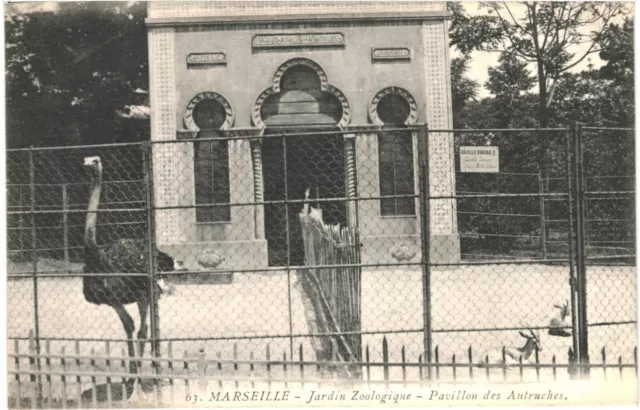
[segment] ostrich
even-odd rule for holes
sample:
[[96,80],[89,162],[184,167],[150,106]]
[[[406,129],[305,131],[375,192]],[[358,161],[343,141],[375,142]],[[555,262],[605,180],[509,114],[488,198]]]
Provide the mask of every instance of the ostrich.
[[[85,228],[84,245],[84,260],[83,293],[86,300],[90,303],[98,305],[105,304],[111,306],[117,313],[123,325],[128,339],[127,344],[129,357],[135,357],[135,350],[133,341],[134,321],[124,307],[125,304],[137,303],[140,314],[141,322],[137,336],[139,340],[139,355],[143,356],[144,346],[147,330],[146,317],[150,302],[149,297],[149,280],[147,276],[123,276],[116,273],[142,273],[148,269],[147,261],[148,251],[146,242],[142,241],[125,239],[119,240],[104,248],[98,247],[96,240],[97,211],[99,206],[102,174],[102,165],[99,157],[94,156],[85,158],[84,163],[91,175],[91,188]],[[164,271],[173,270],[181,270],[180,263],[175,261],[168,255],[158,251],[159,268]],[[132,374],[136,373],[138,365],[135,361],[130,360],[130,370]],[[156,290],[158,294],[162,293],[160,286],[156,283]]]

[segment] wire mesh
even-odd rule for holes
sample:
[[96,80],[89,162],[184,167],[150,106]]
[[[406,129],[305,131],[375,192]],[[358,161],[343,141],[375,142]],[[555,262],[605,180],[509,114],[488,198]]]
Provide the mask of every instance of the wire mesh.
[[[543,177],[567,180],[567,165],[566,131],[562,129],[543,130],[489,130],[485,131],[463,130],[456,132],[430,131],[431,146],[444,146],[446,141],[452,141],[451,157],[455,158],[455,193],[431,187],[431,201],[448,201],[447,207],[454,218],[451,226],[436,232],[431,222],[431,307],[433,342],[444,356],[467,357],[469,346],[473,346],[478,363],[485,360],[487,352],[498,351],[504,346],[522,348],[528,341],[517,332],[521,328],[528,337],[527,327],[535,330],[544,349],[539,352],[541,361],[550,361],[554,355],[567,361],[566,352],[573,344],[571,314],[562,318],[556,306],[571,305],[569,242],[569,200],[566,182],[545,190]],[[566,326],[566,337],[551,336],[547,329],[554,318],[560,326]],[[446,237],[459,234],[459,252],[454,248],[455,243]],[[483,162],[492,169],[474,169],[474,161],[482,167]],[[550,229],[556,238],[554,244],[547,242]],[[496,152],[498,158],[491,163],[487,155]],[[551,217],[556,220],[553,231],[547,220]],[[547,151],[544,155],[540,149],[543,140]],[[457,259],[446,256],[457,252]],[[442,213],[430,216],[441,217]]]
[[[153,339],[161,343],[156,353],[165,358],[171,350],[195,359],[202,349],[224,358],[235,357],[242,360],[297,356],[301,348],[313,361],[435,360],[435,356],[465,358],[480,362],[487,352],[506,346],[523,347],[530,337],[527,327],[539,332],[540,362],[567,361],[567,349],[575,346],[575,302],[579,296],[571,287],[576,257],[574,176],[571,172],[572,134],[564,129],[530,130],[430,130],[423,126],[342,131],[278,131],[259,135],[249,130],[178,133],[177,139],[146,144],[8,151],[7,155],[9,255],[9,336],[23,340],[36,327],[38,341],[51,340],[51,351],[76,349],[75,340],[83,340],[80,354],[105,353],[104,340],[111,340],[110,349],[132,356],[127,339]],[[628,356],[635,345],[635,269],[630,225],[617,221],[633,221],[632,159],[628,132],[584,130],[587,228],[587,285],[590,357],[596,357],[604,345],[612,357]],[[469,172],[461,166],[461,147],[493,147],[499,152],[498,172]],[[98,157],[102,170],[98,211],[87,211],[95,192],[96,166],[88,157]],[[96,214],[95,249],[87,246],[87,222]],[[402,368],[391,368],[391,378],[402,378]],[[339,370],[328,365],[320,371],[329,376]],[[349,372],[347,377],[364,377],[361,368]],[[148,329],[140,331],[141,316],[147,316]],[[602,132],[617,141],[609,144],[601,138]],[[127,316],[118,309],[125,304]]]
[[[112,307],[133,302],[132,295],[148,298],[148,256],[140,251],[147,244],[147,223],[142,151],[139,144],[122,144],[113,146],[95,146],[21,150],[10,150],[7,154],[9,215],[8,268],[9,309],[12,313],[8,319],[8,336],[25,338],[34,328],[39,339],[108,339],[119,333],[126,340],[122,322]],[[93,229],[87,231],[88,214],[95,216]],[[87,235],[93,238],[93,252],[87,253]],[[53,348],[63,346],[72,349],[73,343],[59,342]],[[93,195],[95,210],[88,213],[88,205]],[[99,158],[99,162],[86,162],[91,158]],[[99,178],[100,194],[95,190]],[[117,276],[113,273],[139,276]],[[44,345],[38,339],[38,349]]]
[[637,345],[637,317],[636,294],[637,285],[635,227],[635,132],[631,129],[582,128],[582,153],[585,219],[586,271],[587,289],[586,296],[590,351],[591,360],[598,360],[604,345],[610,355],[624,354],[627,361],[631,359],[629,349]]

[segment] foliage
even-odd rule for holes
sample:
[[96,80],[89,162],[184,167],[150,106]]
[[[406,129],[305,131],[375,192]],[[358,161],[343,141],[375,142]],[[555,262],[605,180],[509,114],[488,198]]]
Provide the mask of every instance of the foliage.
[[471,101],[476,101],[479,85],[476,81],[471,79],[466,76],[469,66],[470,56],[464,56],[455,58],[451,60],[451,73],[452,95],[452,107],[454,115],[454,128],[461,127],[463,114],[467,105]]
[[535,83],[535,79],[528,68],[526,63],[520,61],[511,54],[502,53],[500,57],[498,67],[488,69],[489,78],[485,85],[489,91],[499,99],[509,103],[509,107],[513,104],[514,100],[520,97],[531,89]]
[[523,127],[529,127],[533,124],[530,123],[531,95],[527,92],[534,86],[535,80],[527,66],[527,64],[519,60],[511,54],[502,53],[499,59],[499,64],[497,67],[489,68],[489,78],[485,84],[486,88],[495,96],[490,103],[493,108],[493,114],[497,121],[497,126],[504,128]]
[[5,14],[6,61],[7,143],[9,147],[69,145],[137,140],[144,134],[144,126],[124,122],[115,117],[115,110],[128,102],[134,89],[147,86],[147,74],[146,29],[144,23],[147,8],[144,3],[95,2],[61,3],[59,12]]
[[607,63],[600,69],[600,77],[624,83],[633,84],[634,62],[634,24],[632,19],[626,18],[622,25],[615,24],[611,24],[609,28],[599,39],[600,50],[599,57]]
[[465,10],[461,2],[447,2],[447,7],[450,14],[449,37],[451,47],[459,52],[461,56],[451,59],[451,66],[452,105],[454,116],[454,128],[463,127],[466,122],[465,118],[468,104],[476,100],[479,87],[478,83],[467,76],[472,52],[485,50],[489,47],[496,46],[501,34],[496,18],[489,16],[470,16]]
[[[598,42],[600,38],[607,35],[610,28],[609,22],[622,13],[623,9],[620,3],[610,2],[605,3],[591,2],[519,2],[515,4],[504,2],[485,2],[485,7],[487,11],[498,18],[502,31],[501,43],[498,49],[505,53],[510,54],[526,62],[535,63],[538,82],[538,119],[541,127],[546,127],[549,119],[548,109],[553,99],[555,83],[563,73],[567,72],[582,62],[590,55],[599,51]],[[573,49],[586,43],[590,46],[584,51],[577,53]]]
[[462,55],[470,55],[474,50],[482,51],[497,46],[498,42],[502,35],[502,31],[497,18],[489,15],[471,16],[465,11],[462,2],[450,2],[446,3],[450,16],[449,34],[450,46],[456,48]]
[[[452,62],[452,75],[455,127],[461,128],[535,128],[544,125],[563,128],[579,122],[592,126],[629,127],[634,125],[633,21],[627,19],[621,24],[606,23],[609,17],[602,15],[603,5],[555,4],[527,3],[530,12],[542,13],[545,24],[533,25],[533,20],[509,22],[504,26],[502,43],[497,48],[492,43],[483,48],[501,51],[499,64],[489,69],[489,80],[484,84],[491,96],[477,100],[478,90],[465,83],[465,74],[471,64],[470,59]],[[515,133],[480,132],[455,134],[455,147],[466,145],[494,145],[500,148],[501,177],[499,183],[495,174],[458,174],[455,188],[459,192],[538,192],[537,178],[525,176],[509,177],[509,173],[537,173],[540,168],[550,177],[566,175],[566,145],[564,132]],[[504,254],[516,249],[520,240],[532,241],[527,248],[539,247],[538,237],[541,233],[539,223],[521,218],[503,218],[490,216],[500,214],[539,213],[537,200],[472,198],[458,200],[459,222],[460,231],[477,235],[478,239],[466,239],[460,244],[467,251],[484,251]],[[590,190],[633,190],[629,176],[633,175],[635,146],[632,133],[614,131],[592,132],[583,132],[585,140],[585,170],[590,175],[625,176],[612,178],[594,178],[589,180]],[[536,47],[533,37],[518,36],[535,27],[545,27],[553,33],[566,31],[567,41],[590,41],[591,49],[579,55],[572,54],[567,42],[553,47]],[[593,203],[589,209],[591,218],[620,221],[630,220],[633,212],[626,200]],[[626,240],[627,230],[616,225],[602,224],[590,228],[593,234],[607,240]],[[574,73],[574,66],[597,51],[606,64],[599,69],[590,68]],[[589,21],[575,15],[579,10],[591,13],[600,32],[588,32],[582,24]],[[562,9],[571,11],[572,21],[551,21],[549,13],[552,9],[557,17]],[[568,219],[567,210],[556,207],[548,209],[556,220]],[[488,6],[502,11],[508,10],[512,3],[501,3]],[[556,184],[549,189],[565,191],[566,185]],[[529,70],[533,62],[536,69],[535,77]],[[545,111],[541,119],[541,104]]]

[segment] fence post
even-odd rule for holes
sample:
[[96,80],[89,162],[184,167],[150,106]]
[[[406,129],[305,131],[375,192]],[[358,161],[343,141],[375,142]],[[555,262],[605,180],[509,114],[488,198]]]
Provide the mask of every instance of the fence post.
[[[24,223],[23,215],[24,214],[20,213],[19,218],[19,258],[20,262],[24,262],[26,258],[24,246],[24,228],[25,230]],[[18,185],[19,199],[19,211],[22,212],[24,208],[23,199],[23,189],[22,185]]]
[[569,267],[569,278],[571,305],[572,333],[572,353],[574,357],[577,357],[579,350],[579,322],[577,306],[577,283],[575,269],[577,263],[574,259],[574,248],[575,244],[574,239],[574,215],[575,197],[574,193],[576,188],[574,184],[576,179],[573,173],[573,164],[576,160],[572,154],[572,141],[575,143],[573,136],[573,130],[567,128],[566,137],[566,170],[567,178],[566,182],[567,186],[568,224],[568,235],[569,247],[568,251]]
[[577,190],[576,207],[576,241],[577,259],[576,263],[577,271],[577,282],[579,345],[578,355],[581,366],[581,373],[584,377],[589,375],[588,332],[586,293],[586,260],[585,237],[585,216],[584,156],[584,150],[582,138],[582,127],[580,123],[575,123],[575,129],[574,162],[575,172],[574,172]]
[[[29,354],[29,369],[32,373],[30,377],[30,381],[32,382],[32,388],[30,392],[30,399],[32,408],[36,408],[36,409],[40,407],[38,402],[40,397],[41,388],[39,370],[37,363],[39,362],[39,357],[33,357],[39,354],[37,350],[37,340],[34,336],[33,331],[29,331],[29,340],[28,344]],[[39,373],[37,375],[33,373]]]
[[200,347],[198,355],[198,385],[201,394],[206,394],[208,382],[206,376],[206,355],[204,347]]
[[[156,261],[157,254],[156,250],[153,185],[152,150],[152,146],[149,141],[145,141],[142,145],[143,175],[145,185],[146,197],[148,254],[149,274],[149,291],[150,307],[149,311],[150,321],[150,341],[152,357],[160,357],[159,345],[158,341],[159,337],[159,327],[158,296],[156,293],[156,280],[155,271],[157,266]],[[154,400],[160,401],[158,396],[160,389],[158,388],[159,378],[154,378],[155,395]],[[159,362],[152,360],[152,367],[153,371],[156,376],[160,373]]]
[[[539,200],[540,206],[540,236],[542,255],[544,260],[548,259],[547,258],[546,233],[546,222],[545,199],[545,194],[544,181],[543,177],[542,170],[539,170],[538,175],[539,194],[540,194]],[[547,173],[547,179],[549,176]]]
[[383,374],[385,382],[386,382],[385,385],[388,389],[389,385],[389,363],[388,346],[388,342],[386,336],[383,336],[382,345],[382,352],[383,370]]
[[420,186],[419,190],[420,206],[420,223],[422,255],[422,276],[423,310],[423,330],[424,356],[427,367],[427,376],[430,381],[432,374],[431,364],[432,358],[431,351],[432,344],[431,321],[430,258],[430,209],[429,198],[430,194],[429,179],[428,126],[425,124],[419,127],[418,136],[419,172],[419,178]]
[[290,267],[291,263],[291,241],[289,209],[288,162],[287,164],[287,145],[286,134],[282,132],[283,164],[284,194],[285,222],[286,254],[287,291],[288,320],[289,338],[289,345],[290,357],[293,357],[293,318],[292,297],[291,290],[292,286],[291,279],[291,271]]
[[65,268],[69,274],[69,252],[68,229],[68,197],[67,184],[62,184],[62,196],[63,218],[63,245]]
[[[30,186],[31,231],[32,249],[32,260],[33,280],[34,326],[35,338],[34,342],[35,352],[38,356],[40,353],[39,302],[39,298],[37,272],[37,263],[38,259],[37,250],[37,237],[35,215],[36,206],[35,189],[35,168],[32,145],[29,149],[29,164]],[[41,374],[37,375],[37,394],[38,398],[42,397],[42,393]],[[36,360],[36,368],[39,373],[41,369],[39,356]]]

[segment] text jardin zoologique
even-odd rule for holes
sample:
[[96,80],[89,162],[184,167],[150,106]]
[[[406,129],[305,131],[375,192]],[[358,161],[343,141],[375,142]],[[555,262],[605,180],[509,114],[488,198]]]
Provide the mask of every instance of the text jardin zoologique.
[[[336,391],[328,393],[322,393],[312,390],[304,400],[307,404],[325,401],[376,401],[382,404],[389,403],[395,403],[414,399],[436,401],[501,400],[563,400],[567,398],[561,393],[555,393],[550,390],[542,392],[517,392],[513,389],[506,394],[504,392],[493,392],[489,390],[483,393],[468,392],[464,390],[441,391],[437,390],[427,390],[425,394],[388,392],[384,393],[374,391],[366,392],[355,390],[348,393]],[[186,402],[196,403],[205,401],[214,402],[287,401],[294,399],[304,399],[300,396],[292,396],[290,390],[282,391],[244,391],[222,392],[211,392],[207,398],[193,394],[188,394],[185,398]]]

